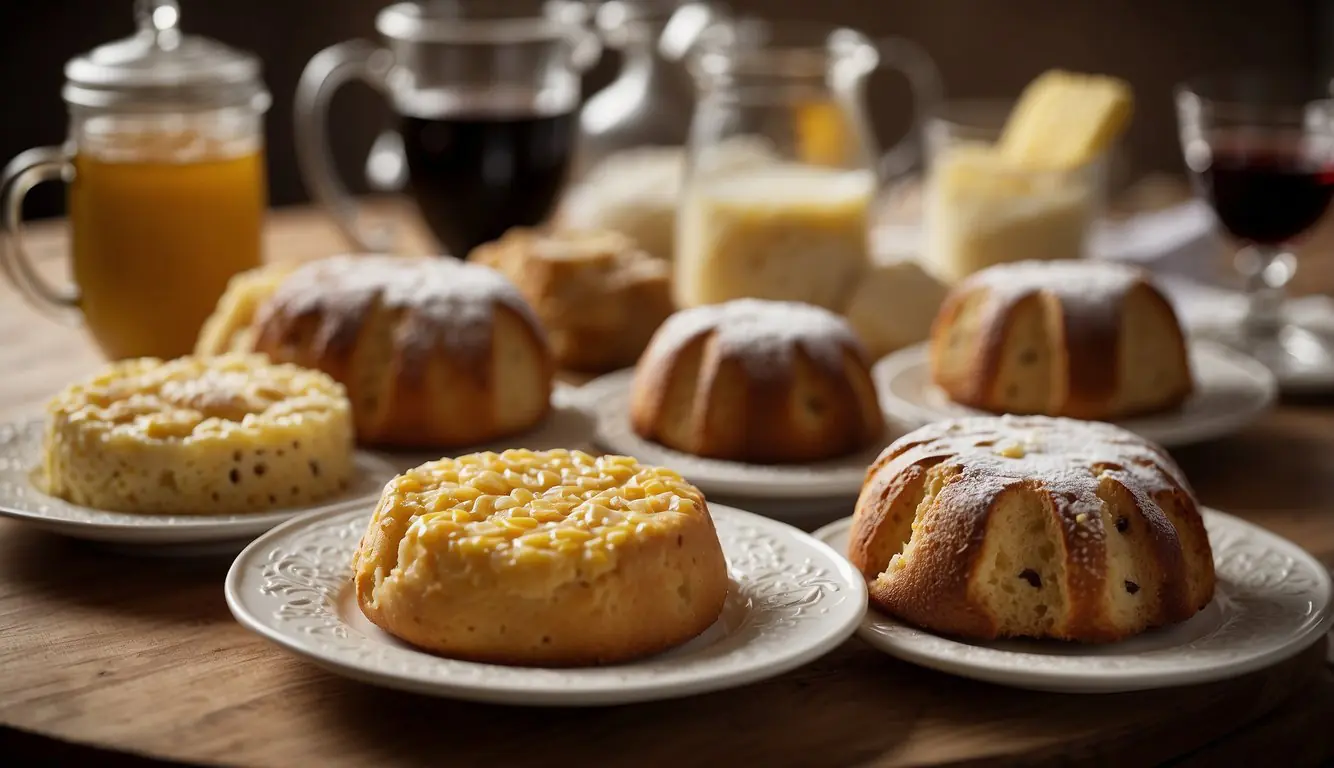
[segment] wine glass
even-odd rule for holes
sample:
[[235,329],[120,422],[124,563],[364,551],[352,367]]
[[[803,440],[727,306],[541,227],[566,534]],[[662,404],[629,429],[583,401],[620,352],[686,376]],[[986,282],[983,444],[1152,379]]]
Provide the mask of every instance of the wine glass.
[[1183,153],[1199,194],[1209,203],[1222,227],[1242,245],[1233,262],[1242,279],[1247,305],[1239,325],[1213,331],[1226,342],[1251,354],[1279,373],[1280,380],[1299,378],[1303,372],[1334,367],[1329,340],[1292,322],[1284,314],[1285,288],[1295,274],[1296,260],[1291,249],[1324,215],[1334,192],[1334,102],[1307,84],[1307,77],[1272,73],[1238,73],[1202,78],[1177,86],[1176,100]]

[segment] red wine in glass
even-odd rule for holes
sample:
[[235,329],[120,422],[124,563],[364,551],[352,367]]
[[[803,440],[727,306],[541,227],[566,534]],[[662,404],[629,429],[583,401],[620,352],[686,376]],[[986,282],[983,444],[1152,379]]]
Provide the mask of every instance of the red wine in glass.
[[1334,161],[1327,147],[1316,145],[1299,134],[1288,137],[1262,133],[1250,135],[1240,132],[1210,135],[1208,156],[1203,163],[1191,162],[1201,191],[1210,204],[1224,228],[1240,241],[1263,246],[1280,246],[1290,242],[1309,230],[1320,220],[1334,195]]

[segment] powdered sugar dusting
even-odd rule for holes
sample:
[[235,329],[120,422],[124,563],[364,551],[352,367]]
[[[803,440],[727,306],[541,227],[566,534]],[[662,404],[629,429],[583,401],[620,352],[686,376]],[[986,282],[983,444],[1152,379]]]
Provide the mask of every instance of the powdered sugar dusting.
[[516,287],[498,272],[487,267],[443,258],[416,258],[385,256],[337,256],[305,264],[285,279],[261,312],[261,325],[273,314],[297,316],[318,311],[326,316],[320,335],[328,341],[359,325],[369,306],[378,301],[384,308],[408,311],[397,331],[396,342],[409,349],[440,345],[460,351],[476,351],[489,345],[494,308],[498,303],[516,312],[540,335],[542,326]]
[[1148,277],[1144,271],[1132,266],[1115,262],[1088,260],[1064,260],[1046,261],[1030,260],[997,265],[973,274],[960,287],[986,286],[1003,306],[1036,292],[1042,292],[1058,296],[1067,318],[1084,318],[1115,317],[1123,297],[1132,286],[1147,281]]
[[[1181,471],[1162,449],[1132,433],[1109,424],[1039,416],[1006,416],[938,421],[899,438],[881,456],[894,458],[883,471],[895,472],[928,459],[939,458],[961,470],[959,478],[951,482],[951,493],[976,509],[985,508],[999,489],[1022,483],[1037,483],[1048,491],[1076,539],[1095,541],[1106,535],[1101,523],[1102,500],[1096,495],[1103,473],[1110,473],[1137,497],[1146,516],[1165,519],[1152,498],[1155,493],[1177,489],[1191,492]],[[1076,549],[1071,556],[1078,557],[1084,553]]]
[[815,363],[833,371],[842,371],[845,351],[851,349],[864,356],[860,342],[844,318],[822,308],[802,303],[748,299],[740,299],[720,304],[702,306],[679,311],[668,318],[658,330],[644,355],[643,363],[651,365],[677,352],[703,333],[714,333],[716,348],[721,357],[739,360],[750,375],[757,377],[773,377],[791,369],[793,350],[799,347]]

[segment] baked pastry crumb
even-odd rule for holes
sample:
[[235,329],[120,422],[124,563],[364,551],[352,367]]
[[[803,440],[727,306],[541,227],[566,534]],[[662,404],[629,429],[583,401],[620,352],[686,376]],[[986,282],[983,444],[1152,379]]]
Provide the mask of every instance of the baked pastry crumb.
[[702,493],[668,469],[645,466],[626,456],[593,456],[579,451],[514,449],[499,453],[479,453],[427,463],[396,478],[387,485],[354,561],[356,593],[364,614],[382,629],[420,647],[454,657],[518,665],[581,665],[617,662],[661,651],[694,637],[718,619],[727,590],[726,564]]
[[288,365],[273,365],[259,355],[226,355],[212,358],[184,357],[169,361],[145,358],[116,362],[88,380],[67,387],[49,402],[40,478],[49,494],[92,508],[138,513],[203,514],[245,513],[314,503],[347,488],[354,472],[352,424],[349,404],[342,387],[325,374]]

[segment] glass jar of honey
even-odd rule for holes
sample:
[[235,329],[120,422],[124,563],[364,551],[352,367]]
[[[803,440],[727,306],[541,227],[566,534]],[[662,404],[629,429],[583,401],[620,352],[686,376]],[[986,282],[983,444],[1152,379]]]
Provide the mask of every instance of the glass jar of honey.
[[[67,63],[63,96],[69,108],[69,133],[64,146],[33,149],[18,155],[5,170],[0,187],[5,235],[0,261],[17,290],[36,307],[56,315],[81,319],[105,354],[112,359],[141,356],[175,357],[192,351],[197,333],[233,274],[260,264],[263,214],[267,203],[262,120],[270,102],[256,57],[207,39],[181,34],[179,9],[175,0],[137,0],[138,33],[100,47]],[[66,181],[72,286],[49,283],[40,264],[22,248],[21,209],[25,192],[43,181]]]

